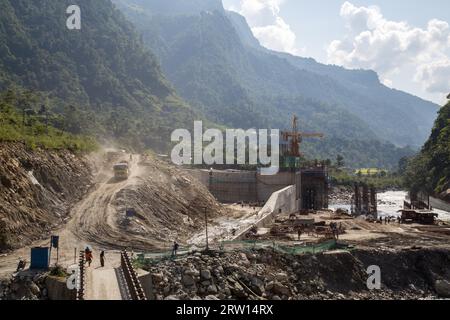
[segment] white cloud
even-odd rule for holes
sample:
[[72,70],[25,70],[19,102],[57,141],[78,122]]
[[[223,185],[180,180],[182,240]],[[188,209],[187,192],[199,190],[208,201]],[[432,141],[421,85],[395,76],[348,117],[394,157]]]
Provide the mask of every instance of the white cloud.
[[239,4],[228,5],[227,9],[238,12],[246,18],[251,28],[253,33],[263,46],[276,51],[288,52],[294,54],[298,54],[302,51],[296,47],[296,35],[291,28],[280,15],[280,6],[284,0],[240,0]]
[[416,81],[423,82],[427,91],[433,93],[442,93],[444,94],[450,92],[450,59],[433,62],[419,66],[418,71],[415,78]]
[[328,56],[328,62],[352,68],[362,68],[373,69],[379,73],[384,83],[390,86],[396,85],[390,78],[395,75],[400,75],[405,79],[412,79],[421,84],[424,89],[431,93],[447,94],[450,89],[450,28],[447,22],[434,19],[429,22],[426,28],[414,27],[403,21],[391,21],[384,18],[379,8],[374,6],[368,7],[357,7],[346,1],[341,8],[340,14],[346,24],[347,30],[346,36],[340,40],[335,40],[330,43],[327,50]]

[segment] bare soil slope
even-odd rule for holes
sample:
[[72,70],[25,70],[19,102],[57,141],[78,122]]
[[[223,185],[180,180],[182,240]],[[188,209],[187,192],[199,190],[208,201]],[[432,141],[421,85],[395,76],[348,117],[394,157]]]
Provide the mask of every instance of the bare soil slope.
[[[105,166],[100,175],[104,181],[98,183],[96,189],[77,205],[73,212],[73,220],[70,225],[72,232],[79,237],[87,242],[110,248],[130,248],[142,250],[150,250],[170,247],[173,241],[185,242],[195,231],[204,226],[204,207],[208,208],[208,216],[214,217],[224,210],[200,183],[189,175],[167,163],[152,156],[139,156],[135,155],[130,162],[131,175],[127,180],[117,181],[112,178],[113,174],[109,167]],[[127,208],[133,208],[136,212],[135,216],[127,218],[125,214]]]
[[80,200],[90,186],[92,176],[88,162],[84,157],[78,156],[66,151],[53,151],[38,149],[31,150],[20,143],[0,143],[0,252],[21,247],[49,235],[51,230],[62,224],[67,220],[71,208],[74,203]]

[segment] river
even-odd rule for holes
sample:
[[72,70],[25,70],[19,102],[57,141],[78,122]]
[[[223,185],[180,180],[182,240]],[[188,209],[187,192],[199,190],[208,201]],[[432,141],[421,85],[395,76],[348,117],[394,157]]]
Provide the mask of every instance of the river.
[[[399,216],[398,210],[401,210],[403,207],[403,203],[407,196],[407,192],[403,191],[389,191],[381,193],[377,194],[378,200],[378,209],[380,217],[391,216],[395,217]],[[450,221],[450,212],[435,209],[432,211],[438,214],[438,219],[445,221]],[[338,208],[342,208],[346,209],[350,211],[350,204],[336,204],[329,207],[334,210]]]

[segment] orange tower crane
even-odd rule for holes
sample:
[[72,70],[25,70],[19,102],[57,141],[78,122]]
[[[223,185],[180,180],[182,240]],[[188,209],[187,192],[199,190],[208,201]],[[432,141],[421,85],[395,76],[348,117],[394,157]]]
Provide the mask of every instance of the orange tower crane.
[[314,137],[321,138],[325,137],[323,133],[314,133],[300,132],[298,126],[298,117],[294,114],[292,124],[292,132],[286,131],[282,132],[282,137],[284,141],[290,141],[289,150],[284,150],[284,155],[292,157],[301,157],[300,146],[304,138]]

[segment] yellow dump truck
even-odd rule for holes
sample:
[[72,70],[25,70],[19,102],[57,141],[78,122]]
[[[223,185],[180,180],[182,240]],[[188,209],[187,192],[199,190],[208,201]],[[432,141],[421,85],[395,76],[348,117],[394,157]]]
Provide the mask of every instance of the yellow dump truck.
[[113,168],[114,172],[114,175],[116,179],[128,179],[129,175],[129,166],[127,162],[120,162],[122,163],[115,164]]

